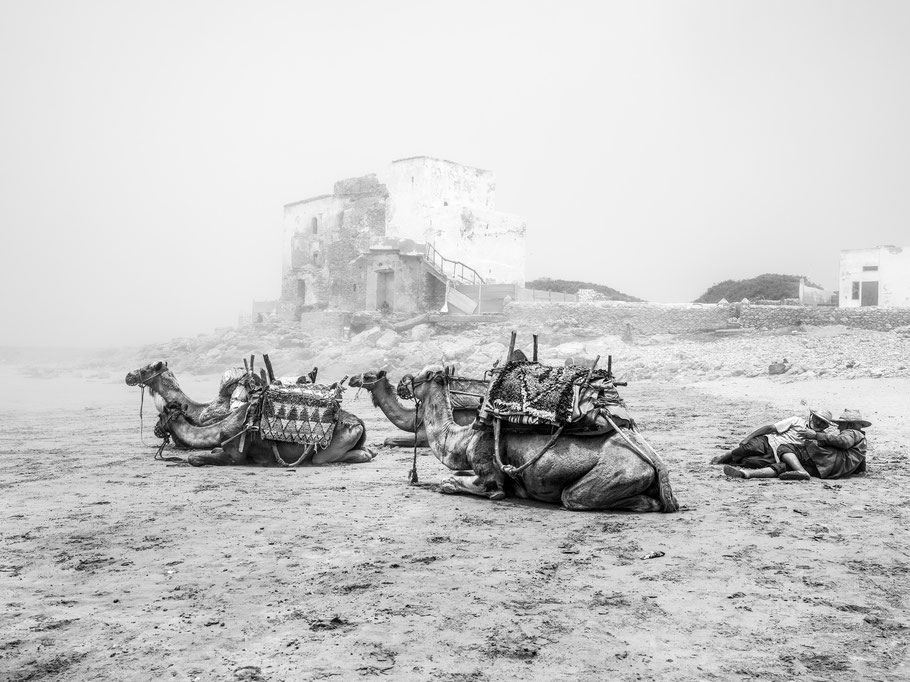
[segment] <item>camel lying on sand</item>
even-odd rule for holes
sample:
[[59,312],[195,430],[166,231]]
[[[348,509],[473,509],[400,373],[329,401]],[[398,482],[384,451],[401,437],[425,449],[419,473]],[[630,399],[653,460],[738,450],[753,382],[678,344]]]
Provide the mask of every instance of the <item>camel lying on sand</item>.
[[[419,447],[428,447],[425,426],[421,423],[415,433],[415,426],[417,411],[415,406],[402,404],[394,388],[388,379],[384,369],[377,372],[365,372],[350,379],[347,384],[352,387],[365,389],[370,393],[374,406],[378,407],[395,426],[414,435],[387,437],[383,444],[394,447],[413,447],[415,443]],[[455,422],[460,425],[471,425],[475,419],[487,387],[486,382],[478,379],[452,379],[449,387],[452,392],[457,394],[459,406],[454,407],[452,414]]]
[[302,444],[288,443],[261,438],[257,432],[251,431],[242,436],[251,404],[245,403],[218,419],[201,423],[192,415],[201,413],[192,406],[203,406],[192,401],[180,390],[176,378],[163,362],[151,364],[127,374],[126,385],[147,387],[159,410],[160,422],[178,447],[197,450],[212,449],[208,454],[190,454],[186,460],[194,466],[251,464],[284,466],[306,464],[361,463],[370,461],[375,455],[365,447],[366,431],[363,421],[351,413],[340,410],[331,440],[326,448],[317,451]]
[[[679,507],[670,487],[667,469],[660,457],[634,430],[623,428],[623,433],[635,447],[615,433],[596,436],[562,435],[542,457],[513,479],[496,470],[493,433],[458,425],[452,418],[451,404],[445,385],[448,377],[440,367],[429,367],[413,379],[414,391],[419,400],[430,448],[436,458],[448,468],[456,471],[473,470],[476,478],[454,475],[442,482],[441,493],[466,493],[500,499],[506,494],[553,503],[561,503],[569,510],[619,510],[641,512],[676,512]],[[504,432],[500,435],[503,464],[518,468],[534,459],[551,439],[546,434]]]

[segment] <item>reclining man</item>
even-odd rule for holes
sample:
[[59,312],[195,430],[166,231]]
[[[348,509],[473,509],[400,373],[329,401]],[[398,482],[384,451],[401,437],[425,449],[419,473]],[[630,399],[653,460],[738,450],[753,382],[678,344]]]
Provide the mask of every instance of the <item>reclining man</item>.
[[812,476],[824,479],[842,478],[866,471],[866,436],[864,430],[872,424],[863,418],[858,410],[846,409],[839,419],[834,420],[840,432],[835,434],[823,431],[805,430],[798,434],[805,441],[801,444],[782,444],[778,450],[779,457],[790,465],[790,457],[795,456],[801,466],[785,473],[780,476],[785,477],[805,479]]
[[808,480],[809,475],[800,463],[799,456],[792,450],[787,449],[782,451],[783,445],[805,447],[801,432],[822,433],[835,424],[830,411],[819,411],[810,410],[809,418],[794,416],[775,423],[761,426],[745,437],[738,447],[727,453],[712,459],[711,464],[724,464],[724,472],[727,476],[743,478],[768,478],[779,477],[785,480]]

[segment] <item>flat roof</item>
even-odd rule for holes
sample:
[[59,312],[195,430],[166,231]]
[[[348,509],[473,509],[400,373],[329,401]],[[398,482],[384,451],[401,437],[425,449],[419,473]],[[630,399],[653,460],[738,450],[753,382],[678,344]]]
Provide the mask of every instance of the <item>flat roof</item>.
[[328,198],[335,196],[332,194],[324,194],[313,197],[289,203],[285,204],[284,207],[285,208],[306,203]]
[[491,173],[494,171],[473,166],[470,166],[449,160],[443,159],[436,157],[421,155],[423,156],[416,156],[393,160],[392,163],[397,163],[415,160],[420,160],[425,159],[454,165],[485,173]]

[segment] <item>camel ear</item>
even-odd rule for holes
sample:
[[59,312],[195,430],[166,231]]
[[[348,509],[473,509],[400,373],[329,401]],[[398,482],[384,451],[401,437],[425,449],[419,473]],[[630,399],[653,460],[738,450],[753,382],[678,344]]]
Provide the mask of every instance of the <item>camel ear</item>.
[[377,379],[381,379],[385,377],[387,373],[385,369],[382,369],[378,371],[377,375]]

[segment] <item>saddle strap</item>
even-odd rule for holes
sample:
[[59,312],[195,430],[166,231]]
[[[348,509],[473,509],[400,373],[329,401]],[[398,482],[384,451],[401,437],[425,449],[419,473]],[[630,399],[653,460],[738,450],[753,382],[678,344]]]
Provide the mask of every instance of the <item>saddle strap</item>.
[[277,445],[273,440],[271,443],[271,448],[276,462],[282,466],[287,468],[291,468],[299,466],[312,456],[315,451],[316,446],[315,444],[308,446],[300,457],[294,463],[287,463],[281,456],[278,450]]
[[501,471],[514,478],[518,477],[526,470],[533,465],[555,444],[565,428],[565,425],[561,425],[544,446],[536,455],[523,465],[517,468],[511,465],[503,465],[499,452],[500,434],[500,419],[494,420],[494,450],[497,463]]

